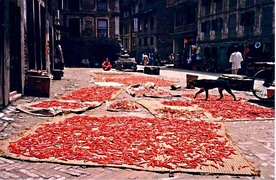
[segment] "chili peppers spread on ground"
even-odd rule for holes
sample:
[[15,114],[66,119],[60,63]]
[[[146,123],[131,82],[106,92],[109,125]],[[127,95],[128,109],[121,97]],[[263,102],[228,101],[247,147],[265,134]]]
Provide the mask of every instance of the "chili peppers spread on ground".
[[168,91],[162,89],[156,86],[155,87],[147,88],[144,87],[134,88],[129,89],[134,93],[136,97],[142,96],[146,96],[151,97],[149,96],[156,97],[169,97],[173,95]]
[[[167,101],[169,100],[162,101],[162,104],[172,106],[190,106],[197,105],[201,108],[203,108],[210,112],[214,118],[224,117],[222,118],[225,119],[245,119],[270,118],[274,118],[275,116],[275,110],[273,109],[265,108],[255,105],[252,104],[242,100],[234,101],[233,100],[232,96],[225,95],[224,99],[220,100],[215,100],[219,97],[217,96],[212,96],[211,99],[209,94],[209,98],[206,102],[204,95],[200,95],[198,99],[194,99],[190,101],[180,100],[175,100]],[[186,94],[183,96],[187,97],[192,98],[194,94]]]
[[169,169],[182,168],[200,168],[203,166],[223,167],[225,158],[231,159],[231,155],[235,154],[235,151],[226,138],[218,133],[221,129],[221,124],[202,121],[167,119],[149,118],[131,117],[102,117],[74,116],[57,123],[40,125],[34,132],[14,142],[10,142],[9,149],[12,153],[29,157],[35,157],[41,159],[54,158],[65,161],[70,160],[82,160],[85,162],[93,162],[102,165],[132,165],[142,167],[161,167]]
[[167,107],[164,107],[160,109],[157,109],[157,111],[162,117],[171,118],[189,119],[197,118],[198,119],[205,119],[207,118],[203,110],[189,111],[190,110],[180,109],[175,109]]
[[120,90],[120,88],[116,87],[110,87],[92,86],[94,87],[90,87],[82,88],[78,90],[72,92],[62,97],[63,100],[79,100],[84,102],[95,101],[102,102],[106,100],[110,100],[112,97],[112,95]]
[[81,103],[75,102],[67,102],[55,100],[47,100],[31,105],[31,107],[43,108],[60,107],[64,109],[76,109],[80,108],[87,107],[87,105]]
[[112,102],[110,103],[109,107],[110,109],[119,110],[138,110],[139,108],[139,106],[134,103],[136,102],[124,100],[118,100],[120,101]]
[[94,78],[95,81],[99,81],[116,82],[121,83],[126,85],[139,84],[144,84],[148,82],[152,82],[158,86],[170,86],[175,83],[174,81],[162,79],[162,78],[146,76],[125,75],[112,75],[114,76],[106,75],[96,75]]

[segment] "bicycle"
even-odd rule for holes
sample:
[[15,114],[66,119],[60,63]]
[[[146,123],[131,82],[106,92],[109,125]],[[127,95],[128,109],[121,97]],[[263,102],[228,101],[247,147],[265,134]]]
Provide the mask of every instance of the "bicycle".
[[257,74],[256,72],[252,79],[252,92],[254,95],[256,97],[261,100],[274,100],[275,88],[275,63],[273,62],[255,62],[252,67],[255,69],[258,69]]
[[208,59],[204,58],[201,60],[197,60],[195,61],[192,69],[198,71],[212,72],[216,72],[215,66],[214,64],[215,60],[213,59]]

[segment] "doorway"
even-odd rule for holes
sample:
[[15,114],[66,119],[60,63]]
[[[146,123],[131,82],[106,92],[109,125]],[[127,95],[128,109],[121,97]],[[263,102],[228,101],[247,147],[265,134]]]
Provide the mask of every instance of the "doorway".
[[9,29],[10,35],[9,40],[10,38],[10,92],[17,91],[17,92],[21,92],[22,91],[21,84],[21,34],[20,21],[21,17],[20,13],[20,9],[16,4],[12,3],[10,3],[10,25]]

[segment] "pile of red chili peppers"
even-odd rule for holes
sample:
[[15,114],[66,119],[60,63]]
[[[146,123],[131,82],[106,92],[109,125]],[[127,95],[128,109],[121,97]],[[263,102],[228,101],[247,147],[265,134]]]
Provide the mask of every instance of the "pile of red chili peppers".
[[156,97],[169,97],[173,95],[168,91],[162,89],[156,86],[152,88],[143,87],[135,88],[134,87],[130,89],[135,95],[137,97],[142,96],[146,96],[151,97],[149,96]]
[[96,75],[94,78],[95,81],[104,81],[102,80],[109,82],[116,82],[121,83],[125,85],[142,84],[144,84],[148,82],[153,82],[155,85],[160,86],[170,86],[174,83],[175,83],[174,81],[162,79],[162,78],[146,76],[127,75],[111,75],[113,76],[108,75],[104,76],[105,75]]
[[94,101],[103,102],[111,99],[113,94],[114,94],[120,90],[121,89],[117,87],[113,87],[95,86],[91,86],[93,87],[88,87],[79,89],[68,94],[62,97],[63,100],[79,100],[83,102],[90,102]]
[[110,103],[109,107],[110,109],[119,110],[135,110],[139,109],[139,106],[132,101],[123,100],[120,100]]
[[10,152],[20,155],[42,159],[54,158],[65,161],[70,160],[82,160],[86,162],[92,162],[101,165],[130,165],[142,167],[155,167],[171,169],[182,168],[188,169],[199,168],[203,166],[210,166],[217,168],[224,165],[224,161],[227,157],[231,159],[231,155],[236,154],[234,148],[229,144],[227,139],[217,132],[222,129],[221,124],[202,121],[188,120],[168,119],[129,117],[106,117],[74,116],[57,123],[47,124],[42,125],[36,129],[34,133],[28,135],[14,142],[10,142],[9,146]]
[[[275,111],[274,109],[264,108],[241,100],[235,101],[233,101],[232,97],[228,96],[224,97],[226,98],[221,100],[215,100],[219,97],[212,97],[206,101],[205,100],[204,101],[205,95],[204,98],[194,99],[190,101],[184,100],[166,100],[161,102],[162,104],[172,106],[190,106],[197,105],[201,108],[206,109],[206,111],[210,112],[214,118],[218,118],[221,117],[224,119],[245,119],[254,120],[258,118],[274,118],[275,116]],[[185,94],[186,97],[194,97],[192,96],[194,95],[190,94],[189,95]]]
[[80,102],[68,102],[56,100],[44,100],[44,101],[34,104],[31,105],[31,107],[44,108],[60,107],[64,109],[76,109],[86,107],[88,106]]
[[167,107],[164,107],[160,109],[157,109],[157,112],[164,117],[169,118],[173,118],[190,119],[196,118],[199,119],[205,119],[207,118],[203,110],[189,111],[190,110],[180,109],[175,109]]

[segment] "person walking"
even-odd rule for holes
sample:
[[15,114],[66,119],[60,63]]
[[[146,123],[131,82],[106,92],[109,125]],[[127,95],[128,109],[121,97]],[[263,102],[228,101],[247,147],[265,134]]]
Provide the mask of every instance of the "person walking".
[[229,59],[229,61],[232,65],[232,74],[237,74],[238,71],[241,67],[241,63],[243,60],[242,54],[238,51],[238,47],[236,46],[234,46],[234,50]]

